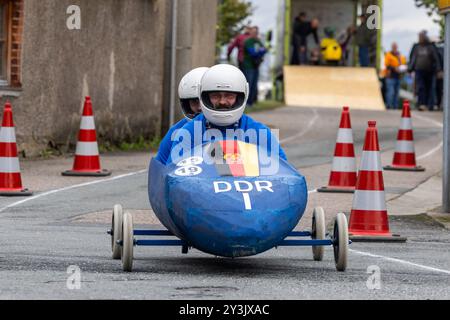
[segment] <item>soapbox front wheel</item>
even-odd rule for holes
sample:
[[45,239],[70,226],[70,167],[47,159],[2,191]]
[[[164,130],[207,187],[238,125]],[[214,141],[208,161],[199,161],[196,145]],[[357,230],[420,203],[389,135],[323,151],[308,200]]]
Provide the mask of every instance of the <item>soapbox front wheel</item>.
[[131,213],[127,212],[123,215],[122,230],[122,248],[121,257],[122,261],[123,271],[130,272],[132,271],[133,259],[134,236],[133,221]]
[[112,258],[117,260],[121,258],[121,247],[119,243],[122,239],[122,229],[123,211],[122,206],[118,204],[116,204],[113,209],[112,215],[111,236]]
[[347,267],[348,252],[349,240],[348,229],[348,225],[346,216],[342,213],[338,213],[334,225],[333,242],[334,256],[336,268],[339,271],[345,271]]
[[[318,207],[313,210],[312,225],[311,238],[314,240],[324,240],[326,236],[325,216],[324,211],[322,207]],[[324,254],[324,246],[312,246],[313,257],[315,261],[322,261]]]

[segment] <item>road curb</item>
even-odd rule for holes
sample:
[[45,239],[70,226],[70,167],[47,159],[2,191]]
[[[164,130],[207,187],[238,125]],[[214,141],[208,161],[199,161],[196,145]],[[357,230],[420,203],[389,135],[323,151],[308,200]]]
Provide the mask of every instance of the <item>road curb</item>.
[[433,211],[442,204],[442,179],[439,173],[430,177],[413,189],[387,202],[388,211],[390,216],[418,215]]
[[428,212],[427,215],[429,217],[438,224],[444,228],[448,230],[450,230],[450,213],[444,213]]

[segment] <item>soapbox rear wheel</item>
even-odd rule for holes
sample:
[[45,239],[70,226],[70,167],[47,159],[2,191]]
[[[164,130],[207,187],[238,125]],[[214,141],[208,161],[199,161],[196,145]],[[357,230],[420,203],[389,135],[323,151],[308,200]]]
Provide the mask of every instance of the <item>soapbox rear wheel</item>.
[[336,268],[339,271],[345,271],[347,267],[348,252],[349,240],[348,229],[348,225],[346,216],[342,213],[338,213],[334,225],[333,242],[334,256]]
[[[326,236],[325,216],[324,211],[322,207],[316,207],[313,212],[311,238],[314,240],[324,240]],[[312,246],[313,257],[315,261],[322,261],[324,254],[324,246]]]
[[121,258],[121,248],[120,244],[117,243],[122,240],[122,229],[123,211],[122,207],[120,204],[116,204],[113,209],[112,215],[111,236],[111,238],[112,258],[117,260]]
[[133,261],[134,234],[132,214],[126,211],[123,216],[122,229],[122,250],[121,255],[123,271],[130,272],[132,271]]

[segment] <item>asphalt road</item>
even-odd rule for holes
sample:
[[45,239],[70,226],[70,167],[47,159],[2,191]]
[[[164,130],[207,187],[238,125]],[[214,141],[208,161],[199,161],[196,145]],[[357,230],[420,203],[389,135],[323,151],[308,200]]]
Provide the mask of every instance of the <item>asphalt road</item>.
[[[313,262],[311,248],[278,248],[254,257],[237,259],[216,258],[194,250],[182,256],[180,248],[170,247],[135,248],[134,273],[122,273],[120,261],[110,259],[110,238],[105,232],[109,225],[102,222],[80,222],[79,218],[93,213],[109,211],[115,203],[120,203],[128,210],[149,210],[147,194],[147,173],[138,173],[121,178],[40,195],[36,198],[18,199],[0,198],[0,299],[320,299],[450,299],[450,232],[425,216],[390,217],[391,228],[397,233],[408,236],[408,242],[401,244],[352,243],[348,270],[343,273],[335,271],[332,248],[326,248],[324,262]],[[280,129],[280,136],[291,162],[311,177],[311,191],[326,182],[328,173],[320,168],[329,166],[335,143],[337,111],[310,109],[283,108],[267,113],[255,114],[254,117]],[[389,152],[394,147],[398,118],[392,114],[360,111],[352,113],[356,151],[360,155],[366,122],[369,118],[379,120],[380,142],[383,149]],[[416,145],[422,154],[439,143],[441,130],[436,125],[440,120],[440,114],[424,114],[422,120],[416,120]],[[81,280],[79,288],[72,271],[71,266],[79,267]],[[432,164],[441,156],[437,153],[427,160]],[[322,200],[312,195],[310,200],[320,204]],[[339,207],[339,201],[333,201],[328,208]],[[325,172],[316,175],[317,168]],[[157,224],[145,227],[158,228]]]

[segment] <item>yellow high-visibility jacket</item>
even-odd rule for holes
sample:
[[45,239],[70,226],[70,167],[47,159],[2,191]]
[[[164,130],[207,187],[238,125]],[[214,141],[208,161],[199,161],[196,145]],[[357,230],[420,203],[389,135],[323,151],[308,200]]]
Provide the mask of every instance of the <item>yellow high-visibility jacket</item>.
[[406,65],[407,63],[405,56],[401,55],[400,54],[400,59],[391,52],[390,51],[385,54],[385,64],[384,75],[385,77],[389,77],[391,72],[390,68],[397,68],[401,65]]

